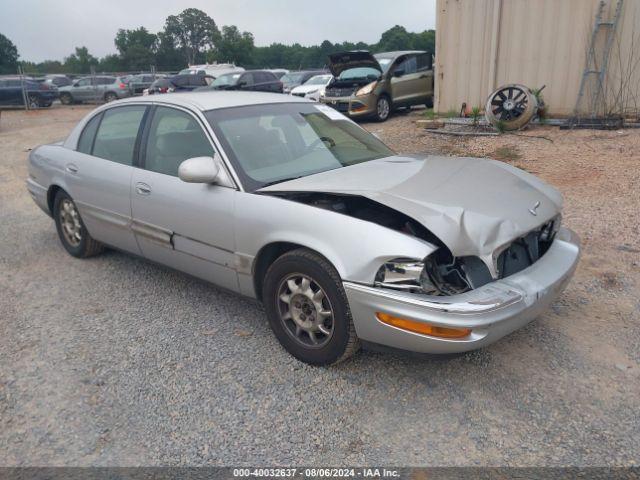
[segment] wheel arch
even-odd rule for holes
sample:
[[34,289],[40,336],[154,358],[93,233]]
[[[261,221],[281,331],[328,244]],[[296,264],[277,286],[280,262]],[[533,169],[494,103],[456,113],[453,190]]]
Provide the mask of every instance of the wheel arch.
[[252,269],[253,283],[255,295],[258,300],[262,302],[262,296],[263,284],[266,273],[270,266],[282,255],[290,251],[303,248],[316,254],[322,257],[335,268],[335,264],[325,255],[315,249],[299,243],[283,241],[274,241],[263,246],[258,252],[254,259]]
[[53,218],[53,208],[56,196],[59,191],[62,191],[68,194],[68,193],[64,188],[57,184],[53,184],[48,187],[47,193],[47,204],[50,214]]

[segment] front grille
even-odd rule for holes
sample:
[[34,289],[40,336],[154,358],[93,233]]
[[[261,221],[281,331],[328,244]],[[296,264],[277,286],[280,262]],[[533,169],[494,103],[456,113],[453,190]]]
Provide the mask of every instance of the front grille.
[[328,105],[332,107],[336,110],[340,112],[348,112],[349,110],[349,103],[347,102],[329,102]]
[[297,93],[292,93],[292,95],[301,97],[305,97],[305,93],[301,92],[295,92]]
[[326,89],[325,94],[326,97],[340,97],[351,96],[354,91],[354,88],[350,87],[345,87],[347,88],[334,88]]
[[539,260],[549,248],[559,227],[560,220],[557,218],[549,222],[538,229],[530,232],[526,235],[514,241],[504,250],[500,254],[497,259],[497,268],[500,278],[507,277],[523,270]]

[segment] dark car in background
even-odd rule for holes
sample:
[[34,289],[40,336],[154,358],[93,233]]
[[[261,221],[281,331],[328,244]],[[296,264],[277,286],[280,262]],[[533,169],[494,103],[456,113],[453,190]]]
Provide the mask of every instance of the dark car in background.
[[99,102],[103,101],[108,102],[123,98],[129,97],[130,93],[124,77],[120,77],[101,75],[84,77],[76,80],[70,85],[59,88],[59,96],[61,103],[66,105],[83,102]]
[[152,74],[140,74],[136,75],[131,75],[128,80],[127,84],[132,95],[142,95],[144,90],[149,88],[155,81],[165,77],[164,75]]
[[240,73],[231,73],[219,76],[209,86],[198,88],[195,91],[226,90],[261,91],[263,92],[283,93],[283,83],[278,79],[274,73],[266,70],[251,70]]
[[280,79],[283,84],[283,93],[290,93],[292,89],[298,86],[304,84],[308,80],[314,76],[328,73],[327,71],[321,70],[310,70],[306,71],[301,71],[289,72],[281,77]]
[[71,85],[73,81],[68,77],[62,74],[51,74],[45,76],[43,82],[44,83],[55,89],[66,86]]
[[205,87],[210,85],[214,81],[214,77],[209,75],[193,74],[179,74],[170,77],[158,79],[151,84],[147,90],[147,94],[156,94],[186,91],[192,91],[200,87]]
[[49,107],[57,97],[57,91],[45,83],[41,83],[31,78],[9,77],[0,78],[0,107],[15,106],[25,106],[25,95],[30,108]]

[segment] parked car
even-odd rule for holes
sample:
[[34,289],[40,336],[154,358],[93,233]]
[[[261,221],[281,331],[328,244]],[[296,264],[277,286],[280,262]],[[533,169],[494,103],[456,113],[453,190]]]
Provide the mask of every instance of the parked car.
[[[147,95],[166,93],[191,91],[197,88],[208,86],[214,81],[214,77],[208,75],[196,74],[179,74],[170,77],[158,79],[151,84],[147,90]],[[143,90],[143,95],[145,94]]]
[[272,73],[279,79],[280,79],[290,71],[286,69],[266,69],[266,70],[271,72]]
[[155,81],[162,78],[165,78],[165,76],[160,74],[139,74],[131,76],[127,83],[129,89],[132,95],[142,95],[144,90],[149,88],[152,84]]
[[314,101],[319,101],[320,96],[323,94],[327,85],[333,78],[332,74],[326,74],[322,75],[317,75],[312,77],[303,84],[292,89],[290,94],[310,99]]
[[312,70],[308,71],[300,71],[290,72],[284,75],[280,79],[283,84],[283,93],[290,93],[292,89],[298,86],[303,84],[312,77],[316,75],[326,74],[326,71],[316,70]]
[[30,108],[49,107],[57,97],[57,91],[45,83],[40,83],[30,78],[10,77],[2,77],[0,80],[0,107],[13,106],[24,106],[25,102],[25,97],[23,93],[24,88],[28,104]]
[[127,85],[121,77],[99,75],[93,76],[83,77],[75,81],[70,85],[59,88],[59,94],[60,100],[63,104],[67,105],[80,102],[97,102],[102,101],[109,102],[130,96],[130,92]]
[[65,75],[61,74],[51,74],[45,76],[43,81],[47,84],[52,88],[56,88],[57,89],[64,86],[72,85],[72,80]]
[[215,78],[228,73],[237,73],[245,71],[243,67],[238,67],[233,64],[221,64],[216,63],[212,64],[194,65],[180,71],[179,74],[188,74],[207,75]]
[[320,100],[352,118],[372,117],[379,121],[385,121],[394,108],[423,104],[429,107],[433,106],[434,81],[431,55],[423,51],[402,51],[381,53],[373,55],[366,51],[352,51],[329,55],[329,67],[335,79],[326,87],[325,94]]
[[283,93],[283,83],[272,73],[265,70],[251,70],[240,73],[233,73],[222,75],[215,79],[209,86],[196,89],[198,91],[223,90],[237,90],[258,91],[279,93]]
[[164,95],[160,104],[150,97],[137,97],[97,108],[80,121],[64,142],[40,146],[29,153],[27,187],[36,204],[54,220],[62,246],[74,257],[91,257],[108,245],[188,273],[261,301],[276,337],[294,357],[312,364],[332,364],[356,352],[360,340],[421,352],[442,353],[460,352],[484,347],[528,323],[546,309],[563,290],[576,268],[580,251],[577,236],[561,225],[562,197],[558,191],[527,172],[494,160],[433,156],[397,156],[376,137],[331,108],[295,96],[250,92],[218,92],[208,95],[193,93]]

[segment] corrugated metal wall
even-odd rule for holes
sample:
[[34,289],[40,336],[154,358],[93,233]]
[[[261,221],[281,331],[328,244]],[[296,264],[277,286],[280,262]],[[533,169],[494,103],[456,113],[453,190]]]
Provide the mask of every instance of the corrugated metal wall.
[[[463,101],[472,106],[483,106],[489,93],[500,85],[508,83],[521,83],[533,88],[546,85],[544,93],[551,115],[567,115],[573,112],[585,63],[589,40],[600,0],[437,0],[436,43],[436,109],[441,112],[460,108]],[[635,47],[635,56],[640,58],[640,0],[624,0],[623,13],[610,59],[611,78],[627,77],[631,68],[627,63],[629,52]],[[633,84],[634,95],[640,94],[640,64],[633,71],[629,83]],[[615,0],[607,0],[605,20],[615,4]],[[621,64],[624,75],[618,75]]]

